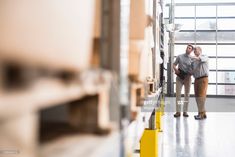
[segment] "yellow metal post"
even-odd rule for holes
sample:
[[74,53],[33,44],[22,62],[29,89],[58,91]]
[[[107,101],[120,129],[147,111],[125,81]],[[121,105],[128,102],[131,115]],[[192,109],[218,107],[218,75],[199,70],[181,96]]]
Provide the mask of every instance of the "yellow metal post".
[[157,108],[159,109],[156,109],[155,113],[156,123],[156,127],[157,131],[162,132],[162,121],[161,117],[162,119],[161,107]]
[[140,142],[140,157],[158,157],[158,131],[154,129],[154,130],[145,129],[141,139]]
[[164,100],[164,96],[161,96],[160,104],[161,112],[162,117],[164,114],[164,106],[165,108]]
[[158,136],[159,132],[162,132],[162,116],[164,113],[164,100],[162,96],[161,98],[159,107],[155,109],[155,114],[151,116],[155,116],[152,118],[155,119],[155,122],[153,123],[154,127],[149,127],[152,129],[145,129],[141,138],[140,143],[140,157],[158,157]]

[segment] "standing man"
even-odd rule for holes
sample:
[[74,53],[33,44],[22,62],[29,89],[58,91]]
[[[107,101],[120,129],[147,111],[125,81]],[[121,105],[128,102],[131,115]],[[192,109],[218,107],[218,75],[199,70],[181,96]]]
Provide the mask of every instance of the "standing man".
[[193,57],[192,68],[192,73],[195,79],[194,86],[195,96],[198,108],[198,115],[194,116],[196,120],[200,120],[206,118],[205,103],[207,90],[208,84],[208,77],[209,73],[208,62],[208,58],[206,55],[202,55],[202,50],[201,48],[197,46],[194,51],[195,57]]
[[[190,90],[191,82],[191,73],[190,75],[191,69],[192,59],[190,55],[190,54],[193,50],[194,49],[192,44],[188,44],[186,49],[186,53],[182,54],[178,56],[173,64],[173,68],[177,76],[176,79],[176,112],[174,115],[174,117],[180,117],[181,113],[181,104],[183,104],[183,115],[184,117],[188,117],[188,112],[187,114],[188,109],[189,99]],[[181,94],[182,88],[184,85],[184,101],[181,101]],[[178,68],[177,66],[178,64]]]

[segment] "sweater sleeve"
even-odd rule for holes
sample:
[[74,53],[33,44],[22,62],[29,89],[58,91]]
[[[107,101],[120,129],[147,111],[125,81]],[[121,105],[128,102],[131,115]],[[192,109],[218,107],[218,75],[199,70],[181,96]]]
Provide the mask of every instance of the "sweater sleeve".
[[173,64],[176,65],[180,64],[179,63],[179,56],[177,56],[177,57]]
[[208,56],[204,55],[202,55],[198,58],[200,58],[201,62],[207,62],[208,60]]

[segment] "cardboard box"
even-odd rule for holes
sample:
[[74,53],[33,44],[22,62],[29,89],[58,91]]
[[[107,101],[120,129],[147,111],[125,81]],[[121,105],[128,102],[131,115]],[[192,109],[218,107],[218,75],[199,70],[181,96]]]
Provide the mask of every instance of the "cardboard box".
[[95,17],[94,21],[95,19],[94,26],[94,37],[96,38],[100,38],[101,36],[101,23],[102,9],[102,5],[101,0],[95,0]]
[[145,28],[147,24],[147,17],[145,13],[145,0],[131,0],[130,9],[130,35],[129,33],[131,39],[139,40],[144,39],[145,33]]
[[129,75],[131,79],[131,80],[135,81],[139,82],[137,81],[145,82],[147,77],[152,77],[152,52],[151,47],[147,44],[148,40],[144,39],[146,40],[131,40],[129,46]]
[[144,41],[138,40],[131,40],[129,43],[129,77],[131,81],[137,82],[139,79],[140,69],[140,65],[141,67],[140,62],[141,52],[143,51],[144,47]]
[[61,1],[55,0],[24,0],[6,1],[0,1],[0,19],[1,23],[0,32],[1,36],[0,41],[0,60],[10,60],[14,62],[19,62],[25,64],[40,66],[48,68],[59,69],[74,71],[79,71],[88,68],[90,65],[92,42],[94,34],[94,20],[95,0],[59,0]]

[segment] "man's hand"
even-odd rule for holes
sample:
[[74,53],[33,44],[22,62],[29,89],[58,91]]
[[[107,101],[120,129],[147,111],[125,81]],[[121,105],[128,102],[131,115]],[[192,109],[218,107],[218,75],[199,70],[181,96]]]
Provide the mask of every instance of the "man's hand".
[[175,74],[180,74],[180,71],[177,69],[173,69],[175,70]]
[[173,70],[174,70],[176,75],[181,73],[180,72],[174,63],[173,66]]

